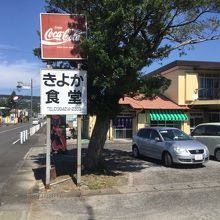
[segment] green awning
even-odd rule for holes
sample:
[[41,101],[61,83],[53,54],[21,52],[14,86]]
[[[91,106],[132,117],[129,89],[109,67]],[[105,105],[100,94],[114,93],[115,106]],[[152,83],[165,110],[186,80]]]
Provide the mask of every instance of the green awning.
[[151,110],[150,113],[150,119],[154,121],[184,121],[188,120],[188,117],[187,116],[183,111],[179,110]]

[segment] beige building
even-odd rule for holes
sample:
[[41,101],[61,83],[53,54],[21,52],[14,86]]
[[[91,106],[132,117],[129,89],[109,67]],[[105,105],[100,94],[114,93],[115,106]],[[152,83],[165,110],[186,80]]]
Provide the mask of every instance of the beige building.
[[[220,122],[220,62],[180,61],[175,61],[148,74],[147,76],[160,74],[171,80],[171,85],[164,93],[153,100],[143,99],[126,97],[119,102],[123,107],[124,110],[112,122],[108,134],[107,139],[130,138],[140,128],[148,126],[166,126],[179,128],[188,134],[198,124],[205,122]],[[86,117],[84,129],[86,132],[88,138],[91,137],[91,133],[95,122],[95,117]]]
[[165,91],[164,95],[171,100],[180,106],[189,106],[189,122],[188,126],[184,128],[185,132],[189,133],[192,128],[199,124],[203,122],[220,122],[220,62],[211,62],[189,61],[176,61],[164,66],[148,74],[153,75],[160,74],[169,79],[171,79],[171,84],[167,91]]
[[[120,100],[118,104],[123,105],[123,111],[112,121],[107,135],[107,139],[130,139],[135,132],[140,128],[151,126],[162,126],[177,127],[183,130],[188,127],[188,118],[187,114],[188,108],[187,106],[179,106],[175,103],[169,99],[162,95],[159,96],[152,100],[144,98],[140,95],[132,98],[130,97],[126,97]],[[91,137],[92,130],[94,126],[95,121],[95,117],[89,117],[88,124],[88,138]],[[85,123],[82,124],[86,125]]]

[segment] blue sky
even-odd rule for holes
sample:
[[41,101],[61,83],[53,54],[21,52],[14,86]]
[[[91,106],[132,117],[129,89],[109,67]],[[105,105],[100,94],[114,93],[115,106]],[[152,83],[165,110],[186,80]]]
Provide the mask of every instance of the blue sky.
[[[43,66],[41,61],[33,55],[33,49],[40,46],[40,41],[37,32],[40,28],[40,13],[44,11],[45,4],[44,0],[7,0],[1,1],[0,14],[0,26],[1,30],[0,39],[0,94],[10,94],[14,89],[19,96],[19,94],[30,95],[30,91],[28,90],[20,92],[16,91],[16,86],[18,81],[22,81],[28,85],[33,78],[33,95],[40,95],[39,77],[40,75],[40,70]],[[220,62],[220,40],[216,41],[207,42],[195,45],[195,49],[188,52],[187,56],[179,57],[177,52],[171,53],[169,57],[160,62],[156,62],[149,67],[144,69],[145,72],[149,72],[158,68],[175,60],[184,60],[207,61],[215,61]]]
[[[45,3],[44,0],[8,0],[6,1],[1,1],[0,14],[0,25],[1,29],[0,40],[0,94],[11,94],[12,90],[16,90],[16,86],[18,81],[22,81],[26,84],[30,84],[32,78],[33,80],[33,95],[39,95],[39,78],[40,68],[42,67],[42,63],[39,59],[34,56],[32,52],[34,48],[39,47],[40,41],[37,32],[40,28],[40,13],[44,11],[44,7]],[[22,92],[15,92],[18,94],[30,95],[30,89]]]

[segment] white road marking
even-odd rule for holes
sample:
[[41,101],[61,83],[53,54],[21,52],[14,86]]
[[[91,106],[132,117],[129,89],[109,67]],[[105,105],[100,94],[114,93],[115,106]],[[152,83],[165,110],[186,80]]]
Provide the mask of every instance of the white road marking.
[[30,152],[32,149],[31,147],[24,157],[24,159],[28,159],[26,158],[28,157]]
[[17,143],[17,142],[21,140],[19,139],[17,140],[12,143],[13,145]]
[[[24,125],[14,128],[6,130],[0,132],[0,134],[5,133],[9,131],[10,131],[22,128],[23,127],[27,126],[28,125]],[[17,143],[17,142],[21,140],[19,139],[17,140],[12,143],[13,145]]]

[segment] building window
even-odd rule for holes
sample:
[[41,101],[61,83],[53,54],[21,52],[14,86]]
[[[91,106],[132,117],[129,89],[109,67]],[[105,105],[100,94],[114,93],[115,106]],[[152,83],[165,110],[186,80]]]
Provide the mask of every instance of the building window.
[[181,121],[151,121],[151,127],[173,127],[181,129]]
[[199,74],[199,86],[198,95],[199,99],[219,99],[220,97],[220,75],[218,74]]
[[198,124],[200,124],[204,122],[204,116],[203,112],[191,112],[190,115],[190,128],[191,132]]
[[216,111],[218,112],[210,112],[209,115],[209,122],[220,122],[220,112]]
[[120,138],[124,139],[128,138],[132,138],[132,129],[133,119],[131,115],[120,115],[116,117],[117,118],[113,120],[113,137],[116,139]]

